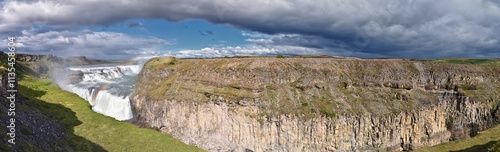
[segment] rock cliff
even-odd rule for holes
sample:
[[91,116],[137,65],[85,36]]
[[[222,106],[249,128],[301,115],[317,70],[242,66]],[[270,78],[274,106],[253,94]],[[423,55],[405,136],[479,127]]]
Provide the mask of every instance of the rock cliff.
[[178,59],[170,58],[153,58],[145,64],[131,99],[134,115],[133,123],[169,134],[187,143],[192,144],[210,151],[348,151],[411,150],[444,142],[474,136],[477,132],[499,124],[500,69],[493,66],[439,63],[434,62],[381,59],[362,60],[358,59],[318,58],[242,58],[220,59]]

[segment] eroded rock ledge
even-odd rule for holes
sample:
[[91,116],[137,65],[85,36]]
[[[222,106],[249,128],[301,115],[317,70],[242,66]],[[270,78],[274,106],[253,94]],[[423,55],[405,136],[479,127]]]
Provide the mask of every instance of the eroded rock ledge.
[[134,115],[134,123],[170,134],[183,141],[211,151],[351,151],[400,150],[409,150],[453,140],[474,136],[477,132],[499,124],[500,69],[494,67],[400,60],[375,60],[316,58],[285,58],[189,59],[153,58],[145,65],[131,99]]

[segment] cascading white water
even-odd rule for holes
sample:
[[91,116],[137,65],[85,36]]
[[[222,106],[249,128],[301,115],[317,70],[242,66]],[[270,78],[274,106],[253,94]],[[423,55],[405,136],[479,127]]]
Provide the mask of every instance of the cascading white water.
[[70,67],[68,70],[84,72],[83,73],[82,81],[76,84],[60,85],[63,89],[74,93],[86,100],[92,107],[92,111],[112,117],[118,120],[128,120],[133,117],[130,104],[130,100],[128,96],[132,93],[134,84],[141,69],[141,65],[132,65],[96,66],[95,65],[91,67]]
[[110,66],[102,67],[86,67],[88,68],[82,67],[74,67],[68,68],[69,70],[76,71],[80,71],[84,73],[85,74],[83,77],[83,81],[101,81],[108,82],[109,79],[121,78],[125,75],[135,75],[139,73],[141,69],[139,65],[133,65],[129,66],[122,66],[108,67]]

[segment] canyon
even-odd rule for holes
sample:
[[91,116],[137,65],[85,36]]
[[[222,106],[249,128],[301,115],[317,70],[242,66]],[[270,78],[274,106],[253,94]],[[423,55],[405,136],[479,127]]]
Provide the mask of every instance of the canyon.
[[367,151],[410,150],[474,136],[480,131],[499,125],[500,70],[494,66],[443,63],[437,62],[396,59],[318,58],[291,57],[287,58],[261,57],[198,59],[178,59],[171,57],[150,59],[144,66],[140,74],[133,93],[130,97],[133,115],[132,123],[144,127],[154,129],[209,151]]
[[[10,87],[11,75],[8,70],[7,55],[0,51],[0,101],[4,101],[0,106],[3,111],[0,118],[4,123],[0,124],[0,151],[93,151],[97,152],[108,151],[203,151],[198,148],[184,143],[169,136],[165,136],[155,130],[140,128],[127,122],[118,121],[119,117],[113,116],[113,113],[122,113],[114,100],[109,98],[100,100],[100,96],[107,95],[100,92],[95,98],[103,103],[93,103],[80,97],[82,94],[74,94],[63,90],[63,86],[55,82],[74,84],[92,77],[109,76],[114,72],[116,77],[120,74],[127,75],[133,73],[134,69],[140,70],[140,67],[128,66],[109,67],[98,75],[91,75],[96,68],[84,68],[68,73],[67,66],[95,65],[100,69],[104,66],[95,64],[107,64],[103,67],[122,62],[116,61],[101,61],[82,57],[66,58],[61,58],[51,55],[41,55],[17,54],[15,65],[17,86],[13,89],[18,90],[15,96],[15,103],[12,102],[12,92],[8,91]],[[117,104],[121,106],[128,104],[128,99],[125,104]],[[15,115],[11,115],[9,111],[14,111]],[[83,90],[88,94],[90,90]],[[130,107],[124,109],[130,111]],[[70,77],[60,77],[66,75]],[[134,85],[129,85],[131,89]],[[121,98],[118,100],[126,100]]]

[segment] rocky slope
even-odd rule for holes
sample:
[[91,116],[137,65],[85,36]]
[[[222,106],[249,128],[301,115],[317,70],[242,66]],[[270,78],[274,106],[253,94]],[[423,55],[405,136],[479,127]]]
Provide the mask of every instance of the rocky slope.
[[[0,108],[2,112],[0,115],[0,119],[3,123],[0,125],[2,136],[1,140],[4,145],[0,146],[0,151],[62,151],[68,147],[69,147],[70,143],[64,140],[65,134],[62,126],[61,126],[37,109],[28,104],[24,103],[24,99],[20,94],[16,94],[16,98],[14,104],[10,103],[8,98],[11,93],[7,92],[7,80],[8,79],[7,74],[3,73],[0,78],[1,83],[0,86],[0,101],[2,101]],[[15,119],[15,123],[7,123],[13,118]],[[9,143],[9,140],[16,138],[11,142],[15,142],[15,144]],[[8,112],[15,112],[10,117]],[[14,128],[13,132],[10,132],[12,128]],[[9,126],[14,126],[16,127],[7,127]],[[15,133],[13,134],[7,134],[8,133]]]
[[[15,94],[15,101],[10,99],[12,92],[7,91],[14,89],[10,87],[8,70],[7,55],[0,51],[0,102],[0,112],[0,122],[0,151],[68,151],[88,150],[89,151],[105,151],[100,146],[74,134],[70,125],[78,125],[79,121],[75,121],[77,119],[73,111],[60,105],[52,104],[39,100],[39,97],[47,93],[44,91],[36,90],[32,90],[25,86],[16,84],[22,79],[33,79],[34,77],[48,74],[50,63],[59,64],[57,57],[50,55],[34,55],[18,54],[16,59],[15,66],[16,81],[14,90],[18,90]],[[66,113],[63,116],[55,114]],[[11,123],[12,118],[15,122]],[[50,86],[50,83],[45,84]]]
[[133,122],[141,126],[153,128],[210,151],[370,151],[383,150],[409,150],[453,140],[474,136],[477,132],[499,124],[500,69],[492,66],[484,66],[398,60],[370,60],[327,58],[284,58],[188,59],[177,60],[173,58],[154,58],[147,62],[143,69],[131,99],[134,115]]
[[[16,83],[15,88],[10,88],[8,81],[9,81],[8,72],[6,67],[7,55],[0,51],[0,101],[3,101],[0,105],[0,111],[2,111],[0,118],[1,122],[0,127],[1,138],[0,151],[61,151],[70,145],[68,141],[64,141],[65,134],[62,126],[61,126],[37,109],[33,107],[33,105],[25,102],[25,98],[19,93],[14,93],[16,98],[11,100],[12,92],[8,92],[7,90],[19,90]],[[21,76],[20,75],[24,69],[16,65],[17,77],[16,82],[18,81]],[[10,123],[10,119],[15,119],[15,123]],[[14,144],[10,143],[8,140],[16,143]],[[6,134],[8,133],[14,133],[12,134]]]

